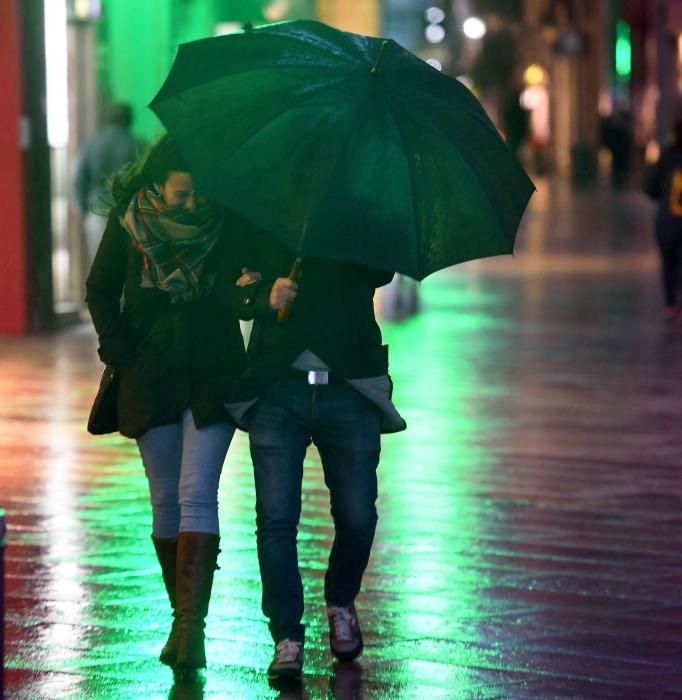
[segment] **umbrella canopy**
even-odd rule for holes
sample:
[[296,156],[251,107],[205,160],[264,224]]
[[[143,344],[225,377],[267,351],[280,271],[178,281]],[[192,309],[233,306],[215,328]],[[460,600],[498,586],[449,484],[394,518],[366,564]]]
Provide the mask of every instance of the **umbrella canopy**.
[[472,93],[458,81],[446,76],[393,41],[348,33],[311,20],[280,23],[181,45],[168,78],[150,105],[179,145],[198,182],[207,193],[254,221],[300,256],[326,257],[397,271],[420,280],[435,270],[467,260],[512,252],[517,228],[534,186]]

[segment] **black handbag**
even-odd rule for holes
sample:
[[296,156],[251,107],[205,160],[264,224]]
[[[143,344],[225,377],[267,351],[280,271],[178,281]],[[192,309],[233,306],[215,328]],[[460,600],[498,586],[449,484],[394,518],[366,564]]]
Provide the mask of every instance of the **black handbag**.
[[118,375],[113,366],[106,365],[102,374],[100,385],[91,409],[87,425],[88,432],[95,435],[109,434],[118,431],[117,401],[118,395]]

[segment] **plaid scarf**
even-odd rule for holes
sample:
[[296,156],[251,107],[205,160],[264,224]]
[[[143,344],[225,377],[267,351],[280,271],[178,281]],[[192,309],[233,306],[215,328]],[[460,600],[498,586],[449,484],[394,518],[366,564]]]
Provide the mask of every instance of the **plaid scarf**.
[[142,254],[144,261],[141,283],[141,287],[155,287],[170,294],[172,303],[192,301],[210,292],[215,278],[214,274],[202,274],[207,258],[220,237],[223,221],[216,208],[210,204],[191,211],[168,206],[160,196],[152,190],[142,188],[133,197],[127,210],[119,221],[131,237],[134,247]]

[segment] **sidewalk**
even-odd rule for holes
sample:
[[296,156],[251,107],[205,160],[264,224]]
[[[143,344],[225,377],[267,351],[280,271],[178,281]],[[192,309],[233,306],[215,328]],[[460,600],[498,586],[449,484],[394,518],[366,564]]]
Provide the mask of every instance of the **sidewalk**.
[[573,192],[562,182],[541,182],[520,234],[517,257],[472,262],[434,275],[420,286],[422,313],[399,323],[382,324],[390,348],[396,402],[408,423],[408,431],[384,438],[380,470],[379,527],[358,607],[367,645],[358,665],[333,666],[326,642],[322,584],[331,536],[328,499],[316,451],[308,452],[299,550],[306,591],[306,674],[301,692],[281,695],[269,688],[264,674],[273,649],[262,613],[254,533],[254,492],[246,437],[239,433],[229,452],[221,484],[221,559],[207,626],[209,666],[204,689],[174,687],[170,672],[156,661],[168,622],[167,603],[149,539],[151,518],[146,485],[134,443],[116,436],[92,438],[83,429],[99,373],[95,339],[87,326],[47,337],[1,341],[0,359],[0,501],[8,523],[6,681],[10,698],[360,698],[426,700],[438,698],[682,698],[682,429],[682,327],[667,328],[662,321],[650,204],[636,192]]

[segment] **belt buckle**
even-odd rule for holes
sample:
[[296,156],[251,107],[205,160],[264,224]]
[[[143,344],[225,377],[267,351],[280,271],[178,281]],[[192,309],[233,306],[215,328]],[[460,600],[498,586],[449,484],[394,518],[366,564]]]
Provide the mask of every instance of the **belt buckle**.
[[327,385],[329,382],[329,371],[312,370],[308,372],[308,385]]

